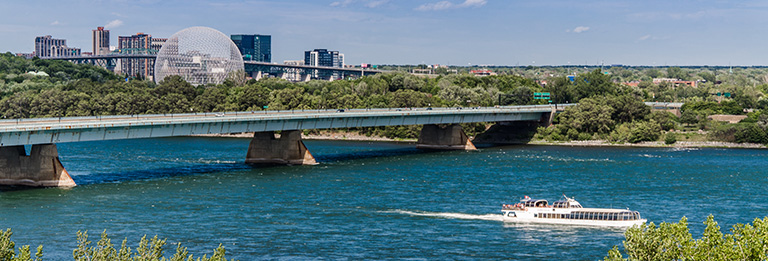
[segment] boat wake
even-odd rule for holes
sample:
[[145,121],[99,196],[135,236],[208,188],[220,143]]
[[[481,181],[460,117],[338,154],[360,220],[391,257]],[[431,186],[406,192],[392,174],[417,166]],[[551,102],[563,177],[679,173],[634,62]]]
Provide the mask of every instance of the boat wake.
[[504,220],[501,214],[493,214],[479,215],[460,213],[433,212],[416,211],[398,210],[391,210],[389,211],[381,211],[384,213],[391,213],[407,215],[413,216],[428,217],[441,218],[450,219],[473,220],[502,221]]

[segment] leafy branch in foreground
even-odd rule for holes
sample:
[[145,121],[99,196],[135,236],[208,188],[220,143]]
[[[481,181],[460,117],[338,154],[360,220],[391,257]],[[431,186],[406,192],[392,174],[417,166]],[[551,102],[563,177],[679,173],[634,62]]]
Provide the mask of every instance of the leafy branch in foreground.
[[[735,224],[728,234],[723,234],[713,216],[709,215],[704,223],[706,227],[701,239],[693,239],[688,227],[688,220],[684,217],[677,223],[661,223],[658,227],[652,223],[628,229],[625,234],[624,248],[628,256],[626,260],[768,260],[768,216],[763,219],[756,218],[752,224]],[[625,260],[618,247],[614,246],[608,253],[604,260]]]
[[[166,258],[163,254],[166,243],[165,239],[160,239],[156,236],[150,239],[144,236],[135,250],[127,246],[127,239],[123,239],[120,249],[115,249],[105,230],[101,235],[100,240],[94,245],[89,241],[87,232],[77,231],[77,248],[73,250],[73,258],[78,261],[105,260],[136,261],[228,261],[225,257],[225,249],[220,245],[215,249],[210,257],[206,255],[200,258],[195,259],[188,252],[186,247],[182,247],[180,243],[176,245],[176,253],[170,258]],[[11,229],[4,231],[0,230],[0,261],[37,261],[42,260],[43,255],[42,251],[43,245],[39,246],[35,255],[35,259],[32,259],[30,248],[28,245],[19,248],[19,254],[15,250],[15,243],[10,238],[12,234]]]

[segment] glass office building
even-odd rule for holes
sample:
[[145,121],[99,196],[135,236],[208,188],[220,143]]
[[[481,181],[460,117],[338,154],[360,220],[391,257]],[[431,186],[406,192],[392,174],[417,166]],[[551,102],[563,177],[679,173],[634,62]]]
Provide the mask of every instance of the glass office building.
[[231,35],[231,39],[241,52],[244,61],[254,61],[271,63],[271,35],[260,35],[256,34],[252,35],[239,34],[237,35]]

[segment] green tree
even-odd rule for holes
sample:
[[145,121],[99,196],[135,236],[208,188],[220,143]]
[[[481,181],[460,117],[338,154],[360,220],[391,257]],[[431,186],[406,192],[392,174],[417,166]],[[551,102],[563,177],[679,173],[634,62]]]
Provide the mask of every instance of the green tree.
[[697,74],[699,76],[704,80],[707,82],[709,82],[713,83],[716,81],[716,77],[713,73],[709,72],[701,72]]
[[644,141],[654,141],[658,140],[661,134],[661,128],[656,121],[652,119],[648,121],[638,122],[631,123],[630,132],[628,139],[628,141],[632,143],[636,143]]
[[634,97],[630,95],[620,95],[618,96],[612,96],[607,98],[607,104],[614,109],[611,118],[618,123],[629,122],[646,118],[651,112],[650,107],[644,103],[638,97]]
[[11,240],[12,232],[10,228],[5,231],[0,230],[0,260],[17,261],[27,261],[36,260],[34,261],[42,260],[43,253],[42,252],[43,247],[42,245],[38,247],[34,259],[32,259],[30,248],[28,245],[23,246],[19,248],[19,252],[17,254],[15,247],[15,242]]
[[391,103],[391,107],[399,108],[414,107],[426,107],[430,102],[426,95],[412,90],[399,90],[393,93],[393,97]]
[[662,72],[660,70],[653,68],[645,70],[645,74],[649,77],[652,78],[659,78],[662,76]]
[[[112,243],[105,230],[101,235],[100,239],[94,246],[88,239],[87,231],[83,232],[77,231],[77,248],[73,250],[73,258],[78,261],[99,260],[134,261],[190,261],[194,260],[192,255],[188,253],[187,248],[181,246],[180,242],[176,247],[176,253],[170,258],[164,257],[164,247],[166,244],[166,239],[160,239],[156,236],[148,240],[146,236],[142,237],[137,248],[133,249],[127,246],[127,239],[123,240],[120,248],[116,249]],[[201,258],[196,259],[199,261],[226,261],[224,248],[220,245],[213,252],[210,258],[205,255]]]
[[626,253],[622,253],[615,245],[607,254],[604,260],[624,260],[624,254],[628,255],[626,260],[764,260],[768,259],[768,233],[768,217],[761,219],[757,218],[750,224],[738,224],[733,226],[729,234],[723,234],[720,227],[711,214],[704,222],[706,226],[701,238],[695,240],[688,229],[687,219],[683,217],[678,223],[661,223],[658,227],[652,223],[630,228],[625,232],[624,249]]
[[667,77],[670,78],[684,80],[688,80],[689,78],[688,74],[685,70],[680,68],[681,67],[670,67],[668,68],[667,69]]
[[579,105],[567,108],[564,112],[559,115],[560,123],[571,128],[575,129],[580,132],[595,133],[609,133],[616,122],[610,117],[613,113],[614,109],[602,100],[587,98],[580,101]]

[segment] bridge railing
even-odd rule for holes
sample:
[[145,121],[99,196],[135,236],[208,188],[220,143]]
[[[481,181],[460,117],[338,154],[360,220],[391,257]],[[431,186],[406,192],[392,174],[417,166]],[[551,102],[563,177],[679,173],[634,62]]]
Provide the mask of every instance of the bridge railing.
[[[4,119],[0,120],[0,125],[15,125],[19,124],[30,125],[45,125],[63,121],[67,122],[90,121],[96,120],[101,121],[148,121],[150,122],[154,120],[166,122],[170,120],[177,121],[216,117],[229,120],[233,117],[250,118],[270,118],[296,114],[301,114],[308,117],[315,116],[326,116],[330,115],[365,116],[362,114],[369,114],[373,112],[399,114],[413,112],[419,112],[419,114],[442,114],[452,111],[460,111],[464,113],[469,113],[473,111],[480,113],[496,112],[498,113],[514,111],[549,110],[555,107],[553,105],[523,105],[519,106],[472,107],[430,107],[408,108],[367,108],[345,109],[319,109],[297,110],[271,110],[249,111],[209,112],[163,114],[108,115],[65,117],[33,118],[9,119]],[[574,104],[559,104],[558,106],[564,107],[576,105]]]

